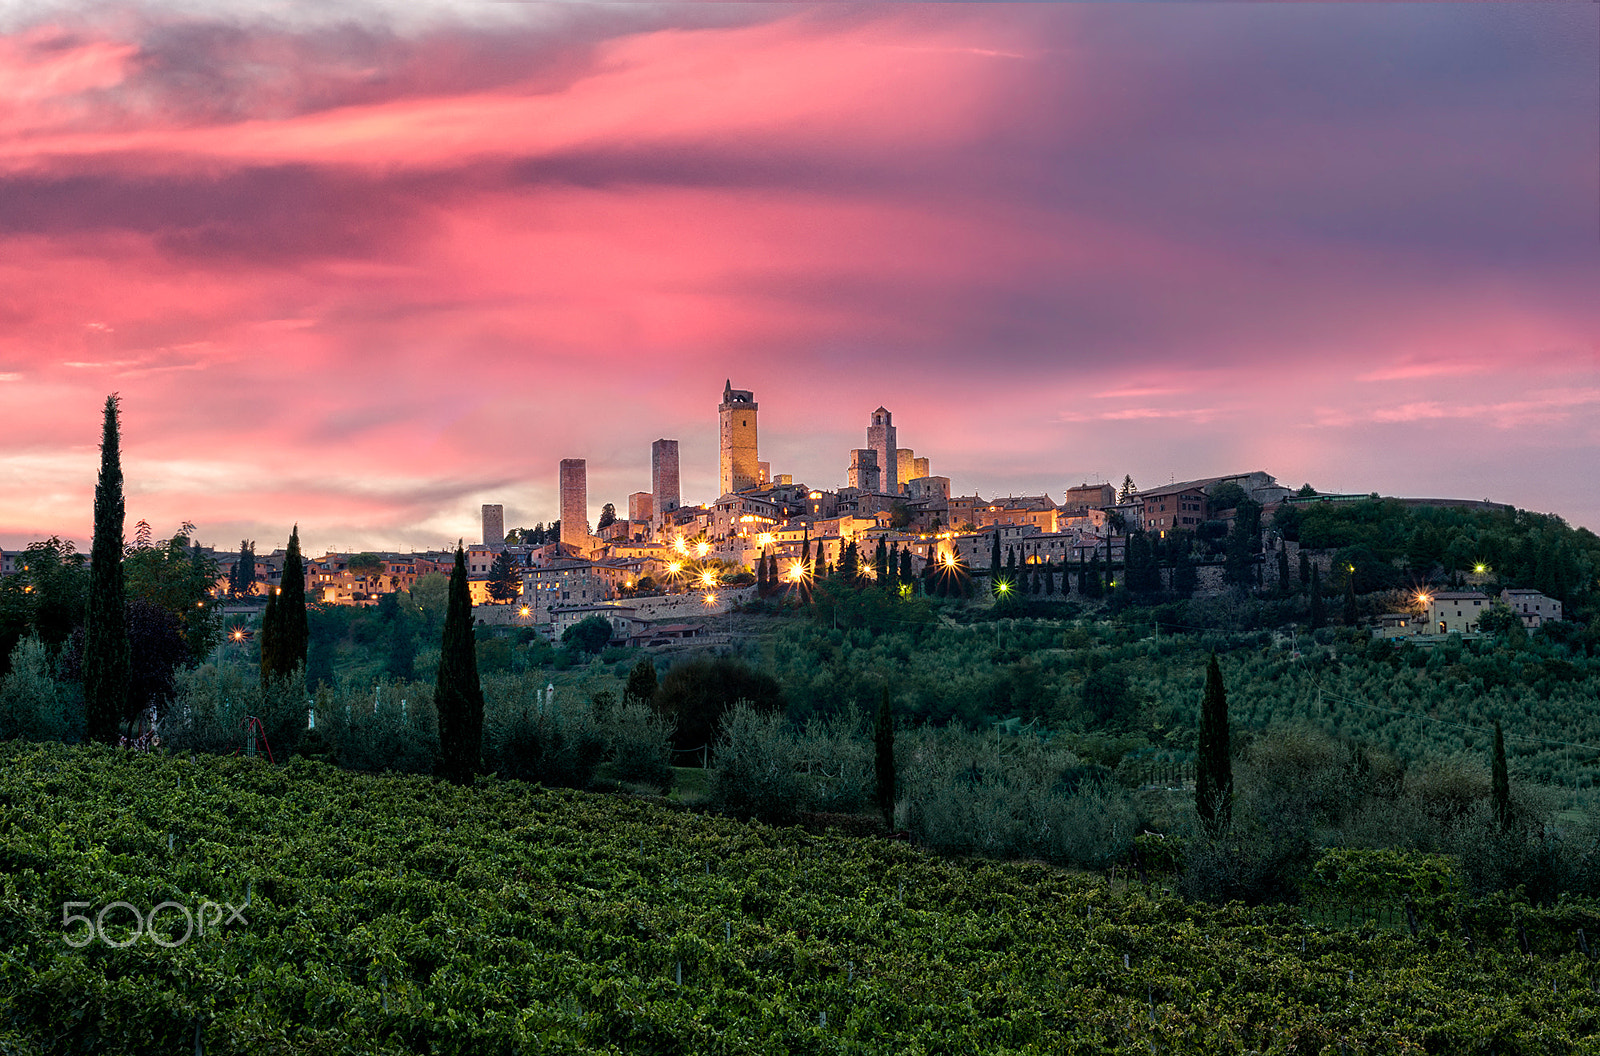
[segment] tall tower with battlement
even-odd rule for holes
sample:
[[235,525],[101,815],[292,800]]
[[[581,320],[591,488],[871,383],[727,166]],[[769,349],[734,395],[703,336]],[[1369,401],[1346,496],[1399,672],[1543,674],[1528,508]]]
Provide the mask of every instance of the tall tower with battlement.
[[880,476],[881,486],[878,490],[885,494],[899,495],[897,434],[892,422],[892,413],[881,406],[872,413],[871,424],[867,431],[867,446],[877,452],[877,465]]
[[653,513],[658,517],[679,508],[681,501],[680,492],[679,445],[677,440],[659,439],[652,444],[652,495]]
[[720,426],[720,494],[727,494],[755,488],[761,481],[757,445],[757,405],[751,391],[731,389],[731,379],[726,381],[722,402],[719,406]]
[[586,549],[589,534],[587,516],[586,459],[561,459],[560,464],[559,484],[560,500],[560,542]]
[[482,509],[482,519],[483,545],[497,549],[505,546],[504,512],[503,505],[497,504],[483,504]]

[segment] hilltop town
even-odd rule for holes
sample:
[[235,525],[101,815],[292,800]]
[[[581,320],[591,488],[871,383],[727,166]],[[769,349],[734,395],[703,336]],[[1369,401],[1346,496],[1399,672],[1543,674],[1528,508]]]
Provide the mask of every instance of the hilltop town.
[[[533,627],[554,638],[581,620],[599,615],[612,622],[617,640],[662,641],[698,634],[700,622],[779,584],[792,585],[854,559],[870,578],[879,545],[914,576],[930,566],[984,572],[1002,549],[1011,565],[1036,574],[1023,588],[1050,598],[1071,598],[1084,592],[1084,568],[1129,569],[1127,546],[1134,536],[1158,545],[1170,536],[1209,540],[1185,571],[1156,569],[1157,590],[1179,586],[1159,579],[1190,575],[1185,594],[1220,593],[1229,583],[1220,541],[1236,531],[1236,510],[1246,505],[1254,527],[1247,557],[1256,586],[1273,586],[1285,571],[1304,578],[1307,564],[1292,533],[1276,530],[1284,510],[1314,504],[1365,501],[1376,495],[1320,495],[1308,486],[1293,491],[1264,470],[1227,473],[1140,490],[1129,475],[1121,484],[1079,482],[1064,487],[1059,501],[1049,494],[995,496],[953,494],[950,477],[933,474],[930,459],[902,445],[890,409],[872,410],[863,447],[849,451],[845,487],[817,487],[776,472],[759,450],[759,406],[752,391],[733,388],[729,381],[717,407],[720,443],[719,494],[709,501],[686,502],[681,492],[678,440],[663,438],[652,443],[650,490],[629,494],[625,517],[608,504],[599,524],[588,522],[587,462],[580,457],[559,460],[560,518],[548,527],[506,529],[503,504],[482,506],[482,540],[466,548],[475,614],[480,623]],[[440,552],[330,552],[304,561],[307,598],[330,605],[375,605],[386,594],[408,591],[429,574],[448,574],[454,555]],[[280,587],[285,550],[259,555],[212,551],[219,575],[215,594],[246,610]],[[1469,631],[1489,599],[1485,594],[1431,591],[1419,595],[1420,610],[1380,621],[1380,634]],[[1559,602],[1527,589],[1509,600],[1531,626],[1561,616]],[[1487,500],[1403,498],[1401,505],[1510,510]],[[1311,553],[1331,589],[1340,590],[1327,553]],[[20,555],[0,553],[0,568],[11,573]]]

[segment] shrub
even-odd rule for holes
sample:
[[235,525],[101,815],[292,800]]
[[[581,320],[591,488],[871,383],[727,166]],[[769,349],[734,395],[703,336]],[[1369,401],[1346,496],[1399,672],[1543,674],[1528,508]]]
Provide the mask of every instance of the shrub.
[[806,809],[820,812],[851,813],[863,810],[874,802],[876,786],[874,750],[867,740],[864,722],[858,711],[850,710],[827,718],[813,717],[796,738],[797,762],[805,785],[803,800]]
[[777,825],[792,821],[798,813],[803,787],[797,767],[800,750],[782,715],[754,708],[741,701],[727,714],[716,748],[715,762],[711,776],[710,799],[714,807],[742,817],[754,817]]
[[1072,752],[1026,737],[970,733],[948,728],[915,730],[902,738],[908,826],[917,841],[938,852],[1007,857],[1034,857],[1087,868],[1100,868],[1126,855],[1136,828],[1137,814],[1126,793],[1103,782],[1083,780],[1085,770]]
[[610,741],[610,762],[618,780],[650,785],[665,790],[671,787],[675,775],[671,762],[671,725],[644,704],[629,702],[608,710],[605,716],[605,729]]
[[18,738],[37,741],[62,739],[67,733],[69,691],[65,685],[57,681],[47,648],[36,635],[18,641],[10,656],[10,670],[0,682],[0,740]]
[[705,659],[699,658],[673,667],[662,681],[652,703],[659,714],[674,724],[674,745],[680,751],[698,751],[703,745],[715,745],[719,739],[723,717],[737,702],[742,701],[755,710],[767,713],[781,713],[785,706],[783,691],[775,678],[755,671],[742,661],[730,658]]
[[323,738],[332,743],[339,765],[355,770],[431,774],[439,751],[437,716],[433,703],[432,687],[421,683],[386,684],[369,693],[364,687],[347,684],[335,690],[324,688],[316,695],[316,725]]
[[161,724],[160,733],[163,744],[173,749],[224,754],[243,751],[246,743],[246,718],[259,710],[261,693],[258,676],[254,670],[242,665],[230,665],[220,668],[208,664],[194,669],[178,672],[175,682],[174,700]]
[[485,723],[484,752],[486,764],[502,777],[539,782],[549,787],[588,788],[599,765],[605,760],[609,744],[593,707],[587,704],[560,704],[544,698],[537,685],[538,677],[485,679]]

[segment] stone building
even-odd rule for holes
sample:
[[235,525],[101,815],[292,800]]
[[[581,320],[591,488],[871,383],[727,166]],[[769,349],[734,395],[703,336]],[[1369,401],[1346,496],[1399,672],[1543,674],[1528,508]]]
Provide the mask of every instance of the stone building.
[[867,431],[867,447],[875,452],[878,475],[878,485],[869,488],[865,484],[851,483],[856,486],[890,495],[899,495],[897,432],[892,422],[892,414],[881,406],[872,412],[870,425]]
[[583,549],[587,548],[589,532],[587,515],[586,459],[561,459],[560,464],[559,485],[561,521],[560,542]]
[[725,382],[723,401],[719,406],[720,430],[720,494],[736,493],[757,487],[762,482],[758,453],[757,414],[758,408],[751,391],[732,389],[730,380]]

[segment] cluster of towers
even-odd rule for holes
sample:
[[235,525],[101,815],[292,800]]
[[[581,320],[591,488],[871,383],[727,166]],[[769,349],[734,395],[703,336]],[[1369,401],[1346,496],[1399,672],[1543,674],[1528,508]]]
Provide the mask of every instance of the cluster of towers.
[[[917,483],[944,478],[929,478],[929,459],[916,457],[911,449],[899,448],[891,412],[880,406],[872,414],[865,448],[852,450],[847,485],[868,493],[893,496],[908,494],[919,497]],[[751,390],[734,390],[727,379],[719,408],[720,496],[751,490],[772,482],[770,464],[759,460],[757,415],[759,407]],[[652,443],[652,491],[632,493],[628,499],[628,520],[636,522],[649,521],[681,508],[679,447],[676,439],[658,439]],[[560,542],[582,547],[589,541],[586,459],[570,458],[559,461]],[[504,540],[504,507],[486,504],[482,507],[484,542],[490,546]]]

